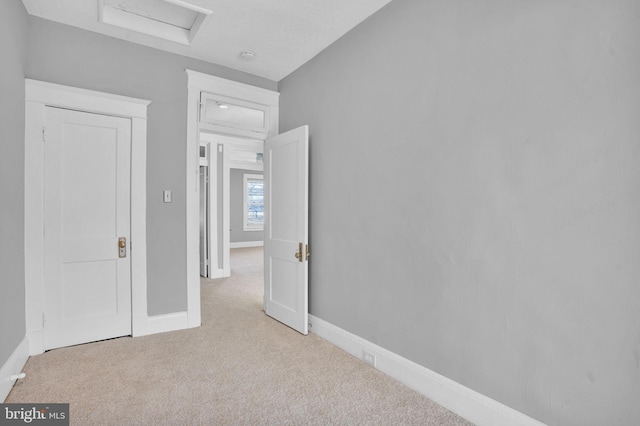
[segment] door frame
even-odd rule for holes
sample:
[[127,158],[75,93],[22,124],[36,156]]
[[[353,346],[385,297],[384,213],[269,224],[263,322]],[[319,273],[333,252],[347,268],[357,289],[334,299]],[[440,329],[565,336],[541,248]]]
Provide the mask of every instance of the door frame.
[[263,171],[262,165],[246,163],[232,160],[233,154],[237,152],[262,152],[264,141],[257,139],[252,139],[228,136],[212,132],[200,131],[200,146],[207,146],[209,169],[209,232],[208,237],[209,261],[209,272],[206,278],[222,278],[231,276],[231,263],[229,257],[229,251],[231,247],[231,208],[230,204],[231,198],[231,169],[241,169]]
[[230,221],[231,217],[230,210],[230,181],[231,169],[242,169],[263,172],[263,165],[233,160],[234,153],[241,152],[263,152],[264,140],[235,137],[202,130],[199,136],[200,146],[207,146],[209,169],[209,217],[208,249],[210,257],[209,268],[207,278],[213,279],[226,277],[230,277]]
[[[205,149],[205,157],[200,157],[200,163],[201,174],[204,167],[206,173],[205,178],[205,183],[207,191],[204,201],[204,209],[202,205],[203,199],[201,190],[199,199],[200,203],[201,223],[202,221],[202,212],[204,210],[205,220],[205,224],[204,228],[206,251],[207,251],[205,261],[205,277],[210,274],[211,246],[209,242],[210,238],[210,216],[211,218],[210,209],[210,187],[209,183],[210,179],[210,173],[209,154],[210,144],[200,144],[200,150]],[[202,228],[200,231],[200,256],[202,259]],[[200,267],[200,274],[202,275],[203,271],[202,266],[202,260],[201,258]],[[202,174],[199,179],[202,180]]]
[[[278,110],[279,98],[278,92],[186,69],[187,77],[187,128],[186,159],[186,214],[187,308],[187,327],[198,327],[201,323],[200,286],[199,263],[199,158],[200,134],[201,130],[221,136],[232,136],[259,140],[263,141],[267,138],[278,134],[279,118]],[[214,124],[200,123],[199,119],[200,107],[200,97],[202,92],[220,95],[241,101],[261,105],[268,111],[268,120],[263,131],[259,131],[230,127]],[[215,184],[210,181],[211,188]]]
[[25,285],[26,333],[29,343],[29,355],[44,353],[44,314],[45,310],[44,289],[44,169],[45,107],[57,107],[130,119],[132,128],[131,155],[131,249],[132,335],[139,336],[152,333],[147,312],[146,185],[147,108],[150,101],[33,80],[25,78],[25,216],[24,220],[25,244]]

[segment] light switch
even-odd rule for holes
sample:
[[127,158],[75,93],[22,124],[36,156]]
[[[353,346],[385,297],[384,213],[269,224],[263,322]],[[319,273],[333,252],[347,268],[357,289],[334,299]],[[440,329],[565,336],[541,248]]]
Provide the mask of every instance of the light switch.
[[163,193],[164,203],[171,203],[172,201],[172,195],[171,190],[164,190]]

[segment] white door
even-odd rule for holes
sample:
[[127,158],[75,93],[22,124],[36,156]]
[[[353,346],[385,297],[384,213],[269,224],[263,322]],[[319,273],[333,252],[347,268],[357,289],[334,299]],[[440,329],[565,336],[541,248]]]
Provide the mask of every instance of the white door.
[[[130,227],[131,121],[128,119],[47,107],[45,113],[45,145],[44,256],[45,310],[43,318],[45,349],[67,346],[131,334],[131,289],[129,245]],[[121,253],[119,238],[126,238],[126,243]]]
[[264,253],[265,257],[265,313],[303,334],[308,334],[308,147],[308,126],[303,126],[272,138],[265,140],[264,157],[265,231]]

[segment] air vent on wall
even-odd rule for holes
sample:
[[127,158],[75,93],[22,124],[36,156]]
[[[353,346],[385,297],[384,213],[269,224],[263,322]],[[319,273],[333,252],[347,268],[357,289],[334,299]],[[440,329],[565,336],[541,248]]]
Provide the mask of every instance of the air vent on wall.
[[182,0],[98,0],[99,8],[99,18],[101,22],[182,44],[189,45],[200,28],[204,20],[212,11],[191,4]]

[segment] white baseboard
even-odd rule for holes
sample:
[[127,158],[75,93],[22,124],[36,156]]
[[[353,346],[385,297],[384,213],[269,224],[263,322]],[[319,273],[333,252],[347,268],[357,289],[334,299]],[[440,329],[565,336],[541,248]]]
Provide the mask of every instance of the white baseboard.
[[185,310],[184,312],[179,312],[148,317],[148,334],[153,334],[185,329],[189,328],[188,319],[188,314]]
[[215,269],[211,268],[209,271],[209,275],[208,279],[214,279],[226,277],[224,275],[224,269]]
[[[190,328],[188,322],[188,311],[180,312],[154,316],[138,316],[133,318],[132,331],[132,336],[136,337],[177,330]],[[41,354],[45,352],[44,343],[44,334],[43,330],[35,330],[27,333],[29,350],[28,354],[32,356]]]
[[15,380],[11,380],[11,376],[20,374],[29,356],[29,341],[25,335],[25,337],[0,369],[0,401],[4,402],[15,382]]
[[254,241],[250,242],[232,242],[230,243],[230,247],[231,249],[236,248],[242,248],[257,247],[264,246],[264,241]]
[[544,424],[524,414],[407,359],[323,320],[309,314],[310,331],[361,360],[364,351],[374,355],[376,363],[374,367],[453,412],[479,426],[544,426]]
[[29,354],[31,356],[38,355],[44,353],[44,334],[43,330],[28,331],[26,338],[28,342]]

